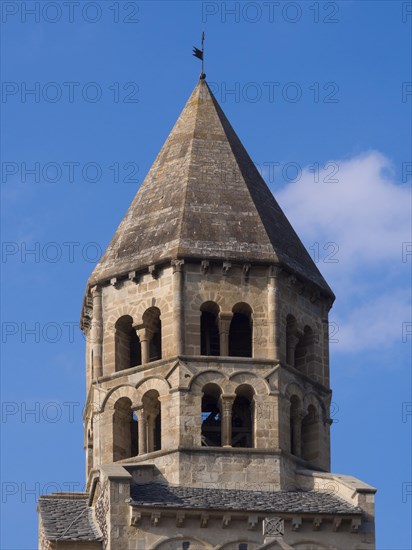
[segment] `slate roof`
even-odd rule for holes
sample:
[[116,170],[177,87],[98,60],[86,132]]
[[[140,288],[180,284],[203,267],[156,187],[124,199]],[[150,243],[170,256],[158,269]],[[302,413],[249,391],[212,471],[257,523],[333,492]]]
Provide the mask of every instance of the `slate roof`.
[[152,507],[156,506],[164,508],[209,509],[256,512],[285,513],[342,514],[362,514],[362,510],[349,504],[333,494],[311,491],[258,491],[194,488],[151,483],[139,485],[135,484],[131,486],[132,505]]
[[284,266],[314,283],[329,295],[333,294],[268,188],[216,100],[206,82],[201,79],[198,83],[118,228],[109,246],[89,279],[90,285],[176,258],[184,258],[269,263]]
[[92,510],[88,505],[88,500],[86,495],[80,495],[72,494],[69,496],[53,495],[45,496],[41,496],[39,500],[39,510],[43,525],[46,538],[53,541],[57,540],[72,541],[98,541],[102,540],[101,535],[92,515]]

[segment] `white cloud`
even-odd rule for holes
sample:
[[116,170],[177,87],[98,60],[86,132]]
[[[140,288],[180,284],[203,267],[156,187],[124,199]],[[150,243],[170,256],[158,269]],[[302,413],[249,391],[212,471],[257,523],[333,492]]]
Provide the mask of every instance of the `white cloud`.
[[357,352],[367,349],[387,349],[394,345],[402,343],[402,323],[410,320],[410,309],[408,291],[399,290],[382,296],[370,296],[367,302],[357,307],[353,307],[351,311],[341,319],[340,315],[333,317],[337,330],[333,337],[337,340],[335,345],[337,352]]
[[336,242],[339,247],[339,262],[344,264],[344,269],[355,269],[360,265],[392,260],[401,261],[402,242],[411,240],[410,232],[411,200],[410,186],[401,186],[394,181],[391,163],[385,156],[374,151],[343,161],[330,161],[339,168],[334,178],[340,180],[336,183],[327,183],[322,181],[330,170],[320,171],[320,181],[316,184],[313,172],[308,168],[303,169],[301,178],[280,191],[276,196],[298,233],[304,235],[306,241]]
[[[330,317],[339,324],[339,344],[336,348],[336,352],[352,352],[399,344],[401,340],[402,322],[410,320],[410,309],[408,293],[409,283],[399,283],[403,275],[410,273],[410,263],[402,263],[402,243],[411,241],[411,197],[410,186],[401,185],[395,181],[393,168],[388,158],[375,150],[343,161],[331,161],[340,168],[335,176],[339,181],[335,183],[324,182],[320,171],[320,182],[315,182],[314,173],[305,167],[299,180],[289,184],[275,195],[294,227],[308,248],[314,243],[319,243],[319,268],[337,294],[337,300]],[[337,243],[339,250],[335,255],[339,263],[324,263],[325,255],[333,249],[322,249],[327,242]]]

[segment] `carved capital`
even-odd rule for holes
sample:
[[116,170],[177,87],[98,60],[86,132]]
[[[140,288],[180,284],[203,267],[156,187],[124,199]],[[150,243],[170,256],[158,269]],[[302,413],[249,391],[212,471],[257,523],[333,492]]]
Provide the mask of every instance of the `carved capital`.
[[173,259],[171,263],[173,269],[173,273],[179,272],[180,273],[182,272],[184,261],[183,259]]

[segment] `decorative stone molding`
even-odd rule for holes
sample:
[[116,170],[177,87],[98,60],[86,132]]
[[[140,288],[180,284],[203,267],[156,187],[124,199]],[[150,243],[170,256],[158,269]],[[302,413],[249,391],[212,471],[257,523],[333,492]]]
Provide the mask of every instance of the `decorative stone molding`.
[[128,277],[129,280],[137,284],[138,284],[140,280],[140,275],[135,271],[131,271],[133,272],[129,272]]
[[142,515],[141,512],[137,511],[132,505],[130,508],[130,525],[136,527],[138,527],[140,524],[142,519]]
[[312,528],[314,531],[318,531],[320,528],[322,522],[322,518],[320,517],[316,517],[313,519]]
[[176,517],[176,527],[183,527],[184,522],[185,518],[185,516],[184,512],[177,512]]
[[209,514],[204,513],[201,515],[200,522],[200,527],[203,528],[207,528],[209,519]]
[[148,270],[149,274],[151,274],[153,279],[157,279],[159,275],[158,271],[157,266],[153,264],[153,265],[148,266]]
[[247,529],[250,530],[254,530],[256,527],[258,523],[258,516],[256,515],[250,515],[249,517],[248,515],[247,525]]
[[230,262],[223,262],[222,269],[222,274],[225,276],[227,276],[229,271],[230,270],[232,266]]
[[354,533],[358,533],[361,525],[361,518],[353,518],[351,522],[351,532]]
[[333,521],[333,531],[336,532],[338,531],[340,527],[342,522],[342,518],[338,517],[335,517]]
[[200,268],[202,273],[205,275],[209,272],[210,266],[210,264],[208,260],[202,260],[201,263]]
[[158,526],[161,517],[161,513],[159,512],[153,512],[151,515],[151,525],[154,527]]
[[265,518],[263,522],[263,535],[271,537],[282,537],[284,534],[284,520],[279,517],[274,517],[272,518]]
[[299,516],[297,516],[292,518],[292,530],[294,531],[298,531],[300,528],[302,524],[302,518]]
[[228,527],[230,522],[231,522],[231,515],[229,514],[225,514],[222,519],[222,528],[224,529]]

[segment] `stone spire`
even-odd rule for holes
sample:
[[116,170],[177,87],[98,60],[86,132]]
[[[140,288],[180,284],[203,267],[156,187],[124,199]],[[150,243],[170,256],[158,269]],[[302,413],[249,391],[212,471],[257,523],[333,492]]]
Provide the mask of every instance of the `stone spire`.
[[89,279],[89,285],[95,284],[177,258],[186,258],[276,264],[314,284],[327,295],[333,298],[333,294],[265,183],[209,88],[205,80],[200,79],[116,232],[108,248]]

